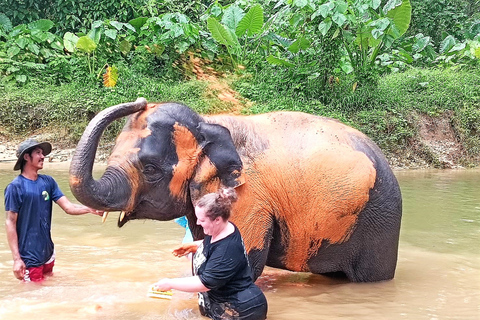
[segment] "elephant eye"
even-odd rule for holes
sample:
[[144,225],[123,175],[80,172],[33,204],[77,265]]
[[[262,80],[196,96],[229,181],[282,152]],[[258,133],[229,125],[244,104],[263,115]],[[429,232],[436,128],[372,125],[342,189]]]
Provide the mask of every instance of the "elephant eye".
[[148,182],[154,182],[162,179],[163,178],[163,174],[162,170],[158,167],[152,164],[148,164],[144,166],[143,173]]

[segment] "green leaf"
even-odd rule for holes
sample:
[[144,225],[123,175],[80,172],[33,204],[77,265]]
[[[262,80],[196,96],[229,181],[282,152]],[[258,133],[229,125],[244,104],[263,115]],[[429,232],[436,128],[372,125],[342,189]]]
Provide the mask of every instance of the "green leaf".
[[276,44],[280,45],[284,47],[288,47],[289,46],[293,43],[290,39],[279,36],[279,35],[272,32],[269,32],[265,37],[265,39],[271,41]]
[[266,59],[268,63],[272,64],[273,65],[283,66],[292,67],[295,65],[289,62],[289,61],[278,58],[271,55],[269,55]]
[[117,36],[117,30],[113,29],[108,29],[106,30],[105,31],[105,36],[109,37],[110,39],[115,40]]
[[76,44],[79,38],[74,34],[70,32],[68,32],[64,34],[63,40],[63,44],[66,50],[70,52],[74,52],[75,50]]
[[19,47],[17,46],[11,46],[7,51],[7,55],[9,58],[13,58],[15,56],[21,51]]
[[402,0],[388,0],[383,9],[383,13],[386,14],[391,10],[392,10],[398,6],[402,4]]
[[448,51],[451,53],[458,53],[460,51],[464,50],[466,47],[466,43],[464,42],[459,42],[461,43],[457,43]]
[[305,21],[305,17],[302,13],[298,12],[299,13],[294,14],[289,20],[290,25],[294,28],[296,29]]
[[380,29],[373,29],[372,31],[372,35],[374,39],[378,39],[385,33]]
[[51,43],[51,47],[54,49],[61,50],[65,49],[64,48],[61,43],[60,41],[54,41]]
[[10,20],[4,13],[0,13],[0,29],[2,29],[6,31],[7,32],[11,31],[13,27],[11,22]]
[[440,47],[440,53],[444,53],[449,51],[456,43],[456,41],[454,37],[450,35],[449,35],[441,42]]
[[54,23],[50,20],[45,19],[41,19],[36,21],[35,21],[28,24],[28,28],[31,29],[35,29],[43,31],[47,31],[51,29],[54,25]]
[[330,2],[327,3],[322,5],[321,5],[316,12],[317,12],[322,15],[323,18],[326,18],[332,11],[334,7],[334,4]]
[[222,7],[221,9],[220,5],[216,4],[211,8],[211,14],[215,16],[216,17],[218,17],[222,12]]
[[374,10],[378,9],[381,4],[381,0],[373,0],[371,6]]
[[132,25],[128,23],[124,23],[124,26],[128,29],[134,32],[136,32],[136,30]]
[[119,48],[121,53],[125,55],[129,53],[131,51],[132,45],[129,41],[125,40],[122,40],[119,44]]
[[110,21],[110,25],[111,25],[117,29],[119,31],[121,30],[124,24],[125,23],[123,23],[116,21]]
[[327,19],[326,19],[319,24],[319,30],[324,37],[328,32],[330,29],[332,25],[332,22],[330,18],[329,18]]
[[25,75],[16,75],[15,78],[17,82],[25,83],[27,79],[27,76]]
[[412,47],[412,51],[415,53],[423,51],[428,44],[429,46],[430,41],[430,37],[426,36],[425,36],[418,39],[417,40]]
[[33,37],[36,41],[37,42],[44,42],[46,41],[48,37],[48,33],[42,31],[36,30],[37,31],[32,31],[32,39]]
[[103,25],[103,21],[99,20],[95,21],[92,24],[92,29],[96,29],[102,26]]
[[102,35],[104,31],[103,28],[95,28],[91,30],[90,30],[87,35],[97,44],[99,43]]
[[25,49],[25,48],[28,44],[28,43],[32,42],[27,38],[23,37],[21,37],[17,39],[16,38],[15,42],[21,49]]
[[38,55],[40,50],[39,46],[33,43],[29,43],[27,47],[29,51],[30,51],[36,55]]
[[480,46],[476,48],[471,48],[470,50],[476,58],[480,59]]
[[173,24],[170,29],[173,33],[173,37],[176,38],[177,38],[185,33],[181,25],[175,24]]
[[299,7],[297,8],[302,8],[306,6],[308,3],[308,1],[306,0],[294,0],[294,6]]
[[343,25],[347,20],[347,19],[344,14],[339,13],[337,13],[333,15],[332,19],[339,27],[343,26]]
[[[480,34],[480,21],[477,21],[472,24],[469,30],[469,32],[472,38]],[[0,23],[1,25],[1,21],[0,19]]]
[[251,36],[257,33],[262,29],[264,21],[263,10],[261,6],[258,4],[250,8],[251,9],[247,13],[240,21],[235,31],[236,35],[239,37],[243,36],[246,31],[248,36]]
[[6,73],[14,73],[20,70],[21,70],[21,69],[14,66],[9,66],[11,67],[8,67],[6,71],[8,72]]
[[342,1],[337,1],[336,4],[336,11],[339,13],[343,14],[347,11],[348,5],[346,2]]
[[89,54],[93,52],[96,48],[97,47],[94,41],[88,36],[83,36],[79,38],[76,44],[76,48],[77,48],[83,52],[89,53]]
[[190,44],[189,43],[184,41],[179,41],[181,42],[177,42],[176,45],[180,53],[182,53],[186,51],[190,46]]
[[[386,17],[390,18],[393,22],[394,26],[398,29],[398,34],[402,35],[408,30],[411,19],[412,9],[411,5],[409,0],[399,0],[402,1],[401,5],[396,7],[388,12]],[[397,38],[400,36],[395,36]]]
[[235,31],[237,27],[242,18],[246,15],[244,12],[238,5],[234,4],[234,5],[229,6],[225,11],[222,18],[222,23],[230,29]]
[[232,38],[230,34],[225,28],[225,27],[218,22],[215,18],[211,17],[209,17],[207,21],[207,27],[208,29],[211,33],[213,38],[218,42],[224,45],[227,45],[232,46],[234,43]]
[[140,30],[143,25],[147,22],[148,18],[146,17],[139,17],[129,21],[129,24],[135,28],[135,30],[132,30],[138,32],[138,30]]
[[288,50],[293,53],[297,53],[301,50],[303,50],[307,49],[310,45],[310,41],[309,41],[303,37],[301,37],[294,41],[288,48]]

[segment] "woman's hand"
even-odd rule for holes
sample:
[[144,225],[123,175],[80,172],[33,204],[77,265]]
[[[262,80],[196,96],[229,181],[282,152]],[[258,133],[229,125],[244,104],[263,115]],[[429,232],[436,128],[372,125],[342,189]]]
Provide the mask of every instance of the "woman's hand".
[[167,291],[172,289],[171,282],[169,278],[166,278],[159,280],[157,283],[153,284],[153,288],[158,291]]
[[177,248],[172,251],[172,254],[177,257],[180,257],[188,255],[190,253],[194,253],[197,251],[198,247],[198,243],[197,242],[194,242],[190,243],[184,244]]

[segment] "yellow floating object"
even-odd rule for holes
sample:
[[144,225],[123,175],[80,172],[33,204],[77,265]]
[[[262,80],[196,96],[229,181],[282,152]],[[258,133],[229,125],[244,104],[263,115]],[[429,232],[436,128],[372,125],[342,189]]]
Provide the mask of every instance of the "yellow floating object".
[[151,287],[147,294],[148,297],[162,299],[172,299],[173,293],[171,290],[166,291],[162,291],[154,289],[154,287]]

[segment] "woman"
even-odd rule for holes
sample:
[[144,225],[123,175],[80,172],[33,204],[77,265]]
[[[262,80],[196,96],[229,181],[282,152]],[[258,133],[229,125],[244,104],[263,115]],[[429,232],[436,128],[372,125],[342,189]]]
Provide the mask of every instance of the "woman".
[[267,309],[267,301],[261,290],[254,284],[252,275],[242,238],[238,229],[229,219],[232,203],[236,201],[237,197],[234,189],[230,188],[205,195],[196,203],[195,212],[197,219],[197,224],[202,226],[205,236],[204,240],[184,245],[173,251],[174,255],[182,256],[194,251],[193,266],[194,276],[190,277],[169,279],[165,278],[154,284],[154,289],[165,291],[172,289],[190,292],[199,292],[199,305],[201,314],[213,319],[236,319],[261,320],[266,319]]

